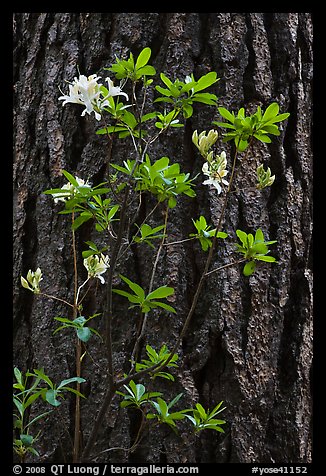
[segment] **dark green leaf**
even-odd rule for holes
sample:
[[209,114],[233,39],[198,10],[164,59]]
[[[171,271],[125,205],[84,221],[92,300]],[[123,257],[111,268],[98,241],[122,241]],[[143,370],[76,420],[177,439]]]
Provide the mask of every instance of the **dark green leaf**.
[[91,336],[91,332],[89,328],[87,327],[81,327],[83,328],[78,328],[76,331],[77,335],[80,340],[87,343]]
[[20,434],[20,439],[24,445],[25,446],[30,446],[33,442],[33,436],[25,434]]
[[51,389],[47,391],[45,397],[46,401],[53,406],[57,407],[61,405],[61,402],[56,398],[58,394],[57,390]]
[[90,213],[87,212],[80,215],[76,218],[74,220],[71,227],[74,231],[78,229],[82,224],[86,222],[91,218],[94,216]]

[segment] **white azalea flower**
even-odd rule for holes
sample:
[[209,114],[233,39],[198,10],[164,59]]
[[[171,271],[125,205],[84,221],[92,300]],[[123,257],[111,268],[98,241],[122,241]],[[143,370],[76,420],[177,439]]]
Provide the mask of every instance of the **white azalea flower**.
[[101,253],[101,255],[92,255],[87,258],[84,259],[83,263],[88,272],[88,278],[96,277],[100,280],[103,285],[105,282],[104,278],[101,276],[109,267],[109,260],[110,262],[109,256],[106,256]]
[[210,177],[203,182],[204,185],[213,185],[217,190],[219,195],[222,191],[221,183],[228,186],[230,184],[224,178],[229,172],[225,169],[227,164],[226,155],[223,150],[220,156],[216,156],[215,160],[211,162],[205,162],[202,168],[203,174]]
[[29,270],[27,275],[27,279],[21,276],[21,283],[24,288],[28,289],[36,294],[40,293],[39,282],[43,279],[41,269],[38,267],[34,273],[30,270]]
[[108,95],[103,99],[105,100],[108,98],[106,97],[111,97],[115,96],[124,95],[128,101],[129,99],[128,95],[124,92],[123,92],[119,86],[114,86],[113,82],[108,76],[105,80],[108,84]]
[[69,95],[61,95],[58,99],[63,101],[63,105],[70,103],[80,104],[86,106],[81,115],[90,114],[94,112],[95,116],[98,121],[102,118],[100,113],[104,107],[109,105],[108,98],[114,96],[124,95],[128,99],[128,95],[122,91],[120,87],[115,87],[112,80],[110,78],[106,78],[108,85],[108,93],[104,98],[101,88],[102,84],[97,81],[101,78],[94,74],[87,77],[84,75],[80,75],[79,78],[75,77],[73,82],[69,86]]
[[80,104],[85,106],[85,108],[81,115],[83,116],[87,113],[90,114],[94,112],[96,119],[100,121],[101,115],[93,108],[95,107],[99,110],[100,102],[99,97],[101,93],[100,88],[101,84],[97,82],[100,78],[94,74],[87,77],[84,75],[80,75],[79,78],[75,77],[73,83],[69,87],[69,95],[64,95],[58,98],[59,100],[63,100],[63,105],[69,103],[73,103]]

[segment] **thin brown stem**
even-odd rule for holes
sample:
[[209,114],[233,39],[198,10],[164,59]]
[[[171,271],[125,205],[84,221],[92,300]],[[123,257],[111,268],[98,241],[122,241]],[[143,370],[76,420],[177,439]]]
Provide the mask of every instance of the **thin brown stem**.
[[195,239],[197,237],[190,237],[192,238],[187,238],[182,240],[171,242],[165,243],[164,246],[172,246],[178,244],[179,244],[190,241]]
[[[168,216],[168,212],[169,208],[167,207],[165,213],[164,227],[163,232],[163,236],[159,247],[156,256],[153,266],[148,292],[148,294],[152,292],[156,270],[158,264],[159,258],[163,248],[164,242],[166,236],[166,232]],[[148,316],[148,311],[144,315],[136,341],[132,353],[131,358],[132,366],[130,372],[132,372],[134,368],[136,361],[136,355],[138,351],[140,343],[144,335]]]
[[52,299],[57,300],[64,303],[65,304],[73,308],[74,308],[74,305],[70,303],[65,300],[52,295],[46,294],[48,293],[41,292],[37,295],[42,296]]
[[[80,400],[80,396],[76,394],[75,411],[74,440],[73,449],[73,463],[79,463],[80,441]],[[73,229],[72,232],[73,262],[74,264],[74,296],[73,319],[77,318],[78,306],[78,282],[77,259],[77,254],[75,232]],[[81,342],[77,337],[76,348],[76,376],[79,377],[81,376]],[[76,390],[80,393],[80,385],[77,381]],[[72,225],[74,222],[74,211],[72,214]]]
[[206,273],[206,277],[207,276],[214,273],[222,270],[235,265],[242,263],[246,261],[246,259],[239,259],[241,260],[234,261],[230,263],[223,265],[210,271]]

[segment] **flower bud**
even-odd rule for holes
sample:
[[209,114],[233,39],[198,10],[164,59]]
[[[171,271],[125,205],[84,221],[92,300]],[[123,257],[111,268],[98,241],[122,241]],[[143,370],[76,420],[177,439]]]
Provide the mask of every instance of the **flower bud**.
[[192,140],[193,142],[199,150],[201,154],[204,158],[207,158],[208,153],[209,149],[213,146],[216,141],[218,137],[218,132],[213,129],[209,131],[207,135],[206,136],[206,131],[201,132],[198,137],[198,133],[196,129],[192,136]]

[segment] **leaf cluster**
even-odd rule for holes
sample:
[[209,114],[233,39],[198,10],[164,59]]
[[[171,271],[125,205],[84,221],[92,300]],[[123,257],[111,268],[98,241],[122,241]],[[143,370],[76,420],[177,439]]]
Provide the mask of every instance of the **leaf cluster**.
[[64,198],[65,209],[57,213],[62,214],[70,214],[74,213],[76,216],[72,224],[72,229],[76,230],[84,223],[93,218],[96,220],[96,227],[97,231],[103,231],[109,226],[119,208],[119,205],[113,205],[110,198],[102,199],[101,196],[110,192],[110,188],[102,186],[106,184],[106,181],[94,187],[83,185],[79,185],[74,176],[65,170],[61,170],[62,174],[66,177],[69,183],[74,187],[70,190],[60,188],[56,189],[50,189],[43,192],[45,194],[51,194],[58,198]]
[[[216,419],[215,416],[225,410],[225,407],[221,408],[223,401],[216,405],[211,412],[208,408],[207,412],[200,403],[195,404],[195,408],[191,408],[174,411],[170,411],[182,397],[183,393],[176,395],[170,402],[166,402],[162,397],[162,392],[146,392],[145,386],[141,384],[136,384],[132,379],[128,385],[124,385],[127,393],[117,391],[116,393],[124,397],[119,406],[141,409],[147,420],[155,420],[160,424],[167,424],[173,431],[177,432],[177,422],[186,418],[193,424],[194,433],[209,429],[224,433],[224,431],[220,426],[226,423],[225,420]],[[155,411],[148,411],[145,404],[150,405]]]
[[[44,373],[44,369],[34,369],[34,374],[28,371],[24,374],[15,366],[14,371],[15,382],[13,385],[14,392],[13,397],[13,402],[17,411],[14,415],[14,428],[19,431],[19,438],[15,439],[13,446],[16,453],[23,459],[25,454],[29,452],[39,457],[39,452],[33,447],[39,436],[34,437],[29,433],[31,425],[50,414],[53,410],[47,411],[39,414],[29,422],[29,409],[37,399],[41,398],[53,407],[57,407],[62,404],[57,398],[64,398],[64,392],[70,392],[85,398],[82,394],[68,385],[75,382],[82,383],[85,379],[78,377],[74,377],[63,380],[57,385]],[[30,383],[31,376],[34,380]],[[40,386],[41,383],[46,386]]]
[[263,114],[259,105],[253,115],[245,115],[245,108],[240,108],[237,115],[223,107],[218,107],[219,114],[228,122],[223,122],[213,121],[213,124],[230,130],[230,132],[224,134],[224,142],[234,140],[236,146],[239,152],[243,152],[248,147],[250,138],[253,137],[261,142],[270,143],[272,139],[268,136],[271,135],[279,136],[280,132],[276,123],[283,121],[288,118],[290,114],[288,113],[279,114],[279,105],[275,102],[271,103]]
[[161,95],[153,102],[162,102],[172,104],[173,108],[176,112],[182,111],[183,115],[186,119],[191,117],[193,113],[193,102],[199,102],[209,105],[216,106],[217,98],[215,94],[205,92],[201,92],[218,81],[217,74],[214,72],[209,72],[201,77],[196,81],[192,75],[186,78],[188,81],[182,81],[177,79],[173,82],[163,73],[159,74],[164,86],[164,87],[158,85],[154,87]]
[[255,232],[255,237],[250,233],[248,234],[241,230],[236,230],[236,233],[242,244],[236,244],[236,251],[242,254],[246,260],[250,260],[245,265],[243,269],[243,274],[246,276],[252,275],[256,268],[256,260],[267,262],[276,262],[275,258],[269,255],[270,251],[268,248],[268,246],[277,242],[276,240],[270,241],[265,241],[264,234],[260,228]]
[[166,227],[164,226],[166,225],[161,225],[153,228],[149,225],[145,223],[138,227],[138,231],[140,232],[140,236],[135,235],[132,240],[136,243],[145,243],[150,246],[150,247],[155,248],[151,241],[157,239],[161,239],[165,237],[166,235],[159,232]]
[[148,62],[151,56],[151,50],[149,47],[145,47],[139,54],[135,62],[134,55],[130,52],[128,60],[121,60],[116,55],[116,62],[112,64],[111,68],[103,68],[114,73],[117,79],[131,79],[132,81],[136,81],[147,76],[152,76],[156,74],[156,71],[154,67],[148,64]]
[[184,194],[190,197],[196,196],[192,183],[195,178],[189,179],[190,173],[180,173],[180,165],[177,163],[169,165],[170,160],[167,156],[159,159],[152,164],[147,153],[145,161],[137,164],[135,160],[128,160],[123,162],[124,167],[116,164],[111,164],[113,168],[125,174],[130,175],[133,171],[133,176],[136,182],[136,190],[149,192],[158,198],[158,202],[168,201],[169,208],[175,207],[177,202],[177,195]]
[[221,401],[211,412],[208,408],[207,412],[200,403],[197,403],[193,409],[191,409],[192,415],[185,414],[186,417],[193,423],[196,433],[205,429],[211,429],[220,432],[224,433],[224,430],[220,427],[227,422],[224,420],[216,419],[215,416],[225,410],[225,407],[221,408],[223,401]]
[[150,402],[150,399],[162,395],[162,392],[146,392],[145,386],[141,384],[136,384],[132,379],[128,385],[123,385],[127,392],[127,395],[120,391],[116,391],[117,394],[123,396],[124,398],[120,405],[122,408],[129,407],[139,408],[146,403]]
[[150,413],[152,412],[147,413],[146,418],[149,419],[156,419],[160,423],[166,424],[176,432],[176,421],[185,419],[185,413],[189,410],[185,410],[170,412],[171,408],[179,401],[183,394],[182,392],[175,397],[168,403],[160,397],[157,397],[156,401],[151,401],[152,405],[156,411],[156,413]]
[[[135,363],[135,368],[136,372],[147,369],[155,365],[159,366],[165,362],[170,356],[170,353],[166,345],[163,345],[158,353],[148,343],[146,346],[146,352],[148,359],[142,359],[140,363]],[[168,372],[158,371],[154,370],[148,373],[152,379],[159,377],[169,380],[174,381],[174,376]],[[178,359],[178,355],[174,354],[171,359],[167,365],[168,368],[175,367],[179,366],[175,363]]]
[[193,237],[199,240],[203,251],[207,251],[212,245],[212,240],[215,235],[219,238],[225,239],[228,236],[227,233],[219,231],[217,234],[216,233],[216,229],[211,229],[211,227],[207,224],[205,216],[200,216],[199,219],[195,220],[192,219],[194,225],[198,233],[193,233],[189,234],[189,237]]
[[52,333],[55,334],[61,330],[71,328],[75,329],[78,339],[84,342],[88,342],[92,335],[92,333],[97,335],[97,336],[101,337],[97,331],[91,327],[84,325],[92,319],[100,315],[101,314],[97,313],[87,318],[83,316],[79,316],[72,320],[67,318],[59,317],[54,317],[54,320],[63,323]]
[[174,293],[174,289],[170,287],[166,286],[162,286],[158,288],[146,295],[144,290],[139,284],[135,283],[126,277],[119,274],[120,278],[128,285],[133,294],[123,290],[117,289],[113,289],[114,293],[121,295],[127,298],[133,305],[128,308],[139,307],[142,313],[146,313],[153,309],[160,307],[172,313],[176,313],[175,309],[171,306],[165,303],[157,300],[168,297]]

